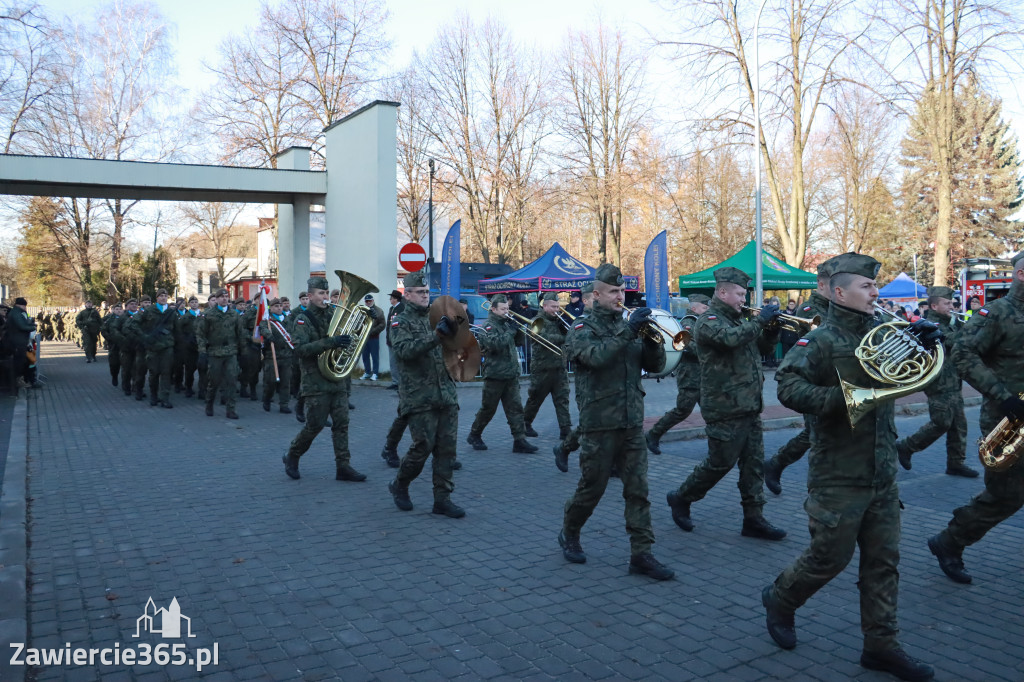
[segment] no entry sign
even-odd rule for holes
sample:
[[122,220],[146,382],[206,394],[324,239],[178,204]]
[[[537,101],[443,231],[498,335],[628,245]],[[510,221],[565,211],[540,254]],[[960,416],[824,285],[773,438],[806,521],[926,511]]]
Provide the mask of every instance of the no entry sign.
[[426,252],[424,248],[417,243],[406,243],[399,251],[399,266],[408,272],[415,272],[420,270],[426,265]]

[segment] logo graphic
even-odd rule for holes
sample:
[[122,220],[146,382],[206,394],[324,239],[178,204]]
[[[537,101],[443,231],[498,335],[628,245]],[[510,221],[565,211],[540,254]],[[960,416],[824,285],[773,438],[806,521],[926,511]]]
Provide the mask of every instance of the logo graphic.
[[769,254],[763,252],[762,255],[763,264],[777,271],[788,274],[793,271],[785,264]]
[[[141,632],[149,632],[153,634],[159,634],[165,638],[181,638],[181,622],[185,620],[187,637],[196,637],[191,631],[191,619],[183,615],[176,597],[173,598],[168,608],[157,608],[150,596],[144,610],[144,614],[137,619],[137,629],[133,637],[138,638]],[[159,627],[157,627],[156,619],[159,619]]]
[[557,269],[569,275],[581,276],[589,275],[589,270],[587,267],[570,256],[554,256],[553,263]]

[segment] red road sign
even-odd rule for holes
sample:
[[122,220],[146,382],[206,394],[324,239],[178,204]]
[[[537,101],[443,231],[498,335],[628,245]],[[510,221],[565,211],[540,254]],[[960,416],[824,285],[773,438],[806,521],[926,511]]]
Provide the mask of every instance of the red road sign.
[[420,270],[425,266],[427,257],[425,249],[417,243],[406,243],[399,251],[399,265],[408,272],[415,272]]

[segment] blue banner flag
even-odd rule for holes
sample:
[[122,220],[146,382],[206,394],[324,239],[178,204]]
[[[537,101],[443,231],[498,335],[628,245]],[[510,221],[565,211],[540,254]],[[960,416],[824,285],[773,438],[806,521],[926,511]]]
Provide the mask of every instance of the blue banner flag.
[[441,295],[447,295],[459,299],[461,284],[460,280],[461,268],[460,237],[461,225],[461,220],[457,220],[450,228],[443,244],[441,263],[441,286],[440,291]]
[[669,295],[667,250],[667,231],[662,231],[650,242],[645,255],[645,275],[646,303],[647,307],[665,310],[670,310]]

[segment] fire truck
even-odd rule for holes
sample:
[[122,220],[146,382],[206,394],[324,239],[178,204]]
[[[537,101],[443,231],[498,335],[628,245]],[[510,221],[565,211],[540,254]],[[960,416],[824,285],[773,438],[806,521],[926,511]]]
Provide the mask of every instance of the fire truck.
[[969,310],[969,302],[972,297],[977,297],[982,305],[989,303],[1008,294],[1012,278],[1012,267],[1010,261],[1006,259],[984,258],[969,258],[962,261],[963,266],[960,273],[960,287],[963,294],[961,298],[962,311]]

